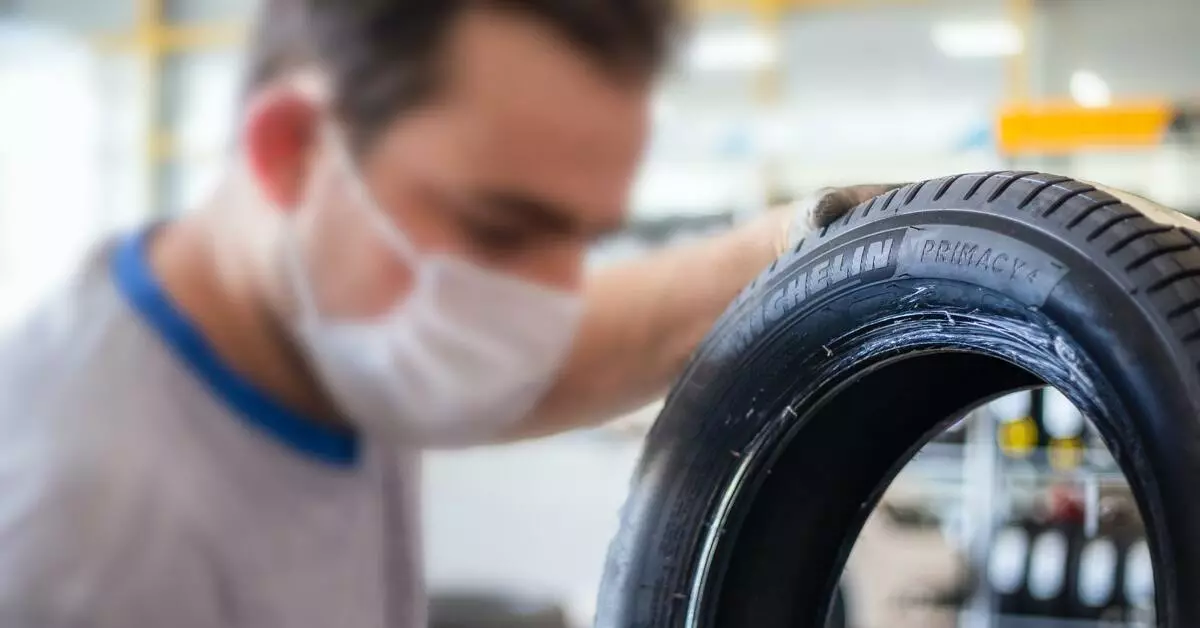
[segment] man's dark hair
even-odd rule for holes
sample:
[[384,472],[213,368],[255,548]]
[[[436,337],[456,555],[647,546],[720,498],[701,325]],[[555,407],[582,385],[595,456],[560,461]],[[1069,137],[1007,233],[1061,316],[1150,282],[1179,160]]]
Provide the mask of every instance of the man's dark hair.
[[418,104],[436,90],[442,44],[454,21],[470,8],[485,8],[513,12],[543,22],[619,80],[637,81],[651,79],[665,62],[678,18],[673,0],[263,0],[250,57],[247,89],[252,90],[301,67],[316,66],[329,73],[332,80],[335,112],[348,127],[355,150],[364,150],[372,136],[405,109]]

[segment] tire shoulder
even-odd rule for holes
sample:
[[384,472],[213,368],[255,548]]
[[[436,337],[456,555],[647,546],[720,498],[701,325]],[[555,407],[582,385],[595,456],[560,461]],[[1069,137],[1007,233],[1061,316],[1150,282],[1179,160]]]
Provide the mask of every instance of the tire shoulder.
[[1059,175],[1034,172],[997,171],[959,174],[913,183],[856,206],[848,217],[813,233],[758,278],[736,301],[738,314],[729,318],[741,319],[768,285],[779,276],[790,272],[815,251],[850,231],[903,213],[960,207],[1013,216],[1086,252],[1116,280],[1127,286],[1131,298],[1161,321],[1200,377],[1200,222],[1129,193]]

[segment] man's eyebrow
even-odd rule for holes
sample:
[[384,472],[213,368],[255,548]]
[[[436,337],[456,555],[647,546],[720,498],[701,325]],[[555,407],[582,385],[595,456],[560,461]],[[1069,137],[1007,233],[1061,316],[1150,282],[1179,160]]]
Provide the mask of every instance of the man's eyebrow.
[[523,194],[503,191],[488,191],[479,196],[485,207],[505,212],[507,217],[539,230],[564,235],[575,235],[582,234],[591,237],[598,237],[614,233],[625,227],[624,220],[609,223],[589,224],[578,219],[569,207],[554,202]]

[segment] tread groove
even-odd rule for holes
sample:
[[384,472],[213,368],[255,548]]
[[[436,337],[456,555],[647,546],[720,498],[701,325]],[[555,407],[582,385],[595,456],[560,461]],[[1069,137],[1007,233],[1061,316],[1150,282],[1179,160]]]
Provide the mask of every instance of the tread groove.
[[1178,227],[1179,231],[1187,238],[1198,246],[1200,246],[1200,235],[1193,231],[1182,227]]
[[1037,172],[1029,171],[1016,172],[1007,180],[998,186],[987,199],[988,202],[994,202],[1009,189],[1014,184],[1019,181],[1023,180],[1030,176],[1038,174]]
[[991,173],[983,176],[975,182],[964,197],[964,200],[968,200],[973,197],[986,182],[995,176],[1003,173]]
[[849,224],[855,215],[857,209],[861,206],[861,204],[853,207],[838,221],[843,226],[849,225]]
[[904,206],[911,204],[916,198],[927,183],[929,181],[924,181],[913,185],[906,198],[903,204]]
[[1196,310],[1200,309],[1200,299],[1194,299],[1174,309],[1167,314],[1167,318],[1170,322],[1183,316]]
[[1101,209],[1122,204],[1121,200],[1115,199],[1098,202],[1090,206],[1081,212],[1066,225],[1068,229],[1073,229],[1089,216]]
[[1139,212],[1132,212],[1127,214],[1122,214],[1114,217],[1104,223],[1091,233],[1087,238],[1087,242],[1092,242],[1108,231],[1110,229],[1120,223],[1143,215]]
[[1054,214],[1066,204],[1070,200],[1084,194],[1097,190],[1091,186],[1086,186],[1078,190],[1071,191],[1063,196],[1043,212],[1042,217],[1048,217]]
[[864,219],[873,211],[883,196],[884,195],[879,195],[872,199],[869,204],[865,209],[862,215]]
[[1200,269],[1185,269],[1164,277],[1147,288],[1147,294],[1154,294],[1163,290],[1179,282],[1200,277]]
[[902,188],[896,188],[889,193],[886,198],[880,211],[886,211],[890,206],[892,202]]
[[[875,228],[892,218],[882,213],[892,209],[898,214],[942,208],[982,211],[1000,209],[990,205],[999,204],[1012,219],[1012,209],[1028,211],[1028,217],[1015,217],[1028,228],[1057,233],[1060,238],[1080,245],[1086,239],[1086,250],[1116,258],[1103,264],[1110,270],[1120,269],[1129,274],[1121,291],[1124,299],[1131,299],[1155,311],[1160,320],[1171,324],[1171,335],[1178,346],[1184,345],[1200,371],[1200,229],[1158,222],[1094,186],[1068,177],[1035,172],[1011,170],[954,174],[933,180],[915,181],[859,203],[837,219],[807,234],[817,248],[854,226]],[[795,257],[772,260],[768,269],[741,292],[735,303],[741,313],[758,304],[749,298],[773,285],[780,272],[794,265]],[[794,256],[802,255],[808,240],[803,237],[791,249]],[[1036,218],[1048,218],[1060,212],[1064,217],[1038,226]],[[990,190],[982,189],[996,178],[996,185]],[[952,206],[943,202],[953,192]],[[1102,214],[1096,213],[1105,208],[1115,208]]]
[[938,189],[933,198],[934,201],[940,201],[942,197],[946,194],[953,185],[963,178],[967,174],[957,174],[946,179]]
[[1110,256],[1118,252],[1136,241],[1146,237],[1171,231],[1175,228],[1172,227],[1162,226],[1158,226],[1136,232],[1119,241],[1109,248],[1105,255]]
[[1041,183],[1031,190],[1017,207],[1018,210],[1023,210],[1039,196],[1048,189],[1056,185],[1072,181],[1070,177],[1054,177]]
[[1163,256],[1188,250],[1196,247],[1195,243],[1190,242],[1186,244],[1167,246],[1150,252],[1143,255],[1130,263],[1126,268],[1126,272],[1132,272],[1142,267],[1155,259]]

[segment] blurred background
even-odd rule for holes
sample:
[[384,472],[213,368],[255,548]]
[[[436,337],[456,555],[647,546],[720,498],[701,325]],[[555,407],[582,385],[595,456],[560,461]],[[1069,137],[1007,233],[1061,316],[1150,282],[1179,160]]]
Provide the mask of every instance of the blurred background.
[[[655,132],[633,200],[634,219],[626,232],[595,249],[595,265],[715,230],[825,185],[908,180],[989,169],[1046,170],[1126,188],[1187,212],[1200,212],[1200,2],[1182,0],[690,0],[696,24],[654,100]],[[237,112],[243,38],[254,0],[0,0],[0,326],[12,321],[102,235],[187,211],[203,199],[221,174]],[[1048,428],[1067,410],[1048,393],[981,410],[923,453],[900,477],[860,541],[846,576],[847,625],[857,628],[962,625],[983,617],[1013,616],[1021,622],[1107,619],[1114,625],[1153,625],[1147,615],[1144,548],[1127,488],[1084,421]],[[602,430],[512,447],[430,456],[427,484],[427,555],[442,626],[488,626],[468,617],[517,615],[524,626],[581,626],[589,623],[606,550],[652,408]],[[1113,574],[1108,598],[1094,593],[1090,607],[1066,583],[1107,582],[1104,569]],[[1086,556],[1096,556],[1100,576],[1082,576]],[[1011,623],[1022,626],[1067,626],[1075,623]]]

